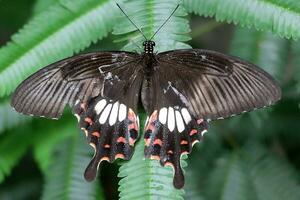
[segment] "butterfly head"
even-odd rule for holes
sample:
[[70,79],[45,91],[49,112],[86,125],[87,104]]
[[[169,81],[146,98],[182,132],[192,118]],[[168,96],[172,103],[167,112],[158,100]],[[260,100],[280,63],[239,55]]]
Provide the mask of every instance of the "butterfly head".
[[149,54],[153,54],[155,43],[154,41],[148,40],[143,42],[144,49],[144,53]]

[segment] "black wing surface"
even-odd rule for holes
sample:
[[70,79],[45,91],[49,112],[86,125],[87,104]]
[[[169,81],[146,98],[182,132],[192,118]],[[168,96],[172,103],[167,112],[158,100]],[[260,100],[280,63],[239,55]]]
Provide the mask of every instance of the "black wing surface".
[[138,138],[139,128],[139,117],[137,113],[141,86],[143,75],[141,68],[141,58],[138,61],[129,63],[125,65],[119,65],[119,63],[114,66],[109,65],[100,67],[100,71],[103,76],[102,90],[101,94],[86,101],[77,101],[73,109],[74,114],[78,119],[80,128],[84,131],[90,145],[94,148],[95,152],[93,158],[87,167],[84,176],[86,180],[91,181],[96,177],[99,166],[102,161],[112,162],[119,158],[121,159],[128,160],[132,157],[134,145]]
[[263,107],[272,105],[281,98],[281,89],[274,79],[266,72],[255,65],[235,57],[229,56],[214,51],[193,49],[191,50],[178,50],[160,53],[157,57],[160,66],[167,68],[166,72],[173,74],[167,77],[165,81],[170,81],[173,85],[187,100],[186,105],[195,117],[210,120],[226,118],[231,116]]
[[117,67],[127,65],[136,61],[138,54],[126,52],[100,52],[98,53],[91,53],[79,55],[62,60],[41,69],[21,83],[13,94],[11,104],[18,112],[29,115],[40,116],[48,118],[60,118],[66,104],[68,104],[72,107],[74,105],[76,100],[85,101],[91,97],[97,96],[101,93],[103,78],[98,67],[107,66]]
[[280,99],[281,92],[279,87],[272,77],[262,70],[252,64],[242,61],[239,59],[211,51],[201,50],[174,50],[176,51],[164,52],[157,55],[152,76],[144,81],[142,91],[142,101],[145,109],[149,116],[145,128],[145,156],[149,158],[159,160],[163,166],[169,165],[173,167],[174,171],[174,187],[181,188],[184,184],[184,178],[180,163],[180,159],[181,155],[190,153],[194,144],[202,139],[203,135],[208,130],[208,121],[227,117],[257,108],[270,105]]

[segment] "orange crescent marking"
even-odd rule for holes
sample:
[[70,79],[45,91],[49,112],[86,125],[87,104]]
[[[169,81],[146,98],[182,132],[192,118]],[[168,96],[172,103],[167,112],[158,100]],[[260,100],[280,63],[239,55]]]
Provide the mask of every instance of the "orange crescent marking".
[[122,154],[116,154],[115,157],[115,159],[119,158],[124,159],[126,157]]
[[92,135],[98,137],[99,138],[100,137],[100,133],[98,132],[93,132]]
[[86,122],[90,125],[94,124],[93,123],[92,119],[88,117],[85,118],[85,122]]
[[173,168],[174,167],[172,163],[171,162],[167,162],[163,165],[167,166],[171,166]]
[[155,155],[151,155],[150,158],[150,159],[155,160],[160,160],[160,157]]
[[130,146],[134,146],[135,140],[131,138],[129,138],[129,142]]
[[144,139],[145,143],[145,147],[146,145],[148,147],[150,144],[150,139]]
[[195,129],[193,129],[191,130],[189,135],[192,136],[195,134],[197,134],[199,132]]
[[173,151],[172,150],[168,150],[168,152],[166,153],[173,154]]
[[117,140],[118,143],[124,143],[125,144],[126,143],[126,139],[123,137],[119,137]]
[[204,120],[202,119],[198,119],[197,122],[197,124],[201,124]]
[[109,158],[110,157],[105,157],[101,158],[100,162],[104,160],[106,161],[110,161]]
[[158,139],[155,139],[153,143],[153,145],[157,145],[156,144],[160,146],[162,146],[162,140]]
[[188,144],[188,141],[184,140],[182,140],[180,144],[183,145],[184,145]]
[[110,145],[109,144],[105,144],[104,147],[105,148],[110,148]]

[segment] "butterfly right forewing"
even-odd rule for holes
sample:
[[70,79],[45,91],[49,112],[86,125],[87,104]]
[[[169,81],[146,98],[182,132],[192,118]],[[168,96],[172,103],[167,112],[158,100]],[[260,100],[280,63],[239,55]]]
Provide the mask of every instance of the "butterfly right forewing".
[[178,50],[162,53],[158,55],[158,59],[161,66],[173,72],[173,76],[168,76],[167,80],[172,82],[179,92],[188,99],[188,107],[195,117],[206,119],[211,119],[211,120],[228,117],[255,109],[270,105],[279,100],[281,96],[281,91],[279,86],[273,78],[263,70],[252,64],[241,60],[237,58],[212,51],[204,50],[194,50]]

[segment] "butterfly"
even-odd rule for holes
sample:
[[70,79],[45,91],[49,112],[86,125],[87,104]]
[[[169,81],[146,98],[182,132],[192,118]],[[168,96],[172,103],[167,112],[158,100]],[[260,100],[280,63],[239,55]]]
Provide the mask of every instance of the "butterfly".
[[15,110],[23,114],[58,119],[61,115],[66,105],[70,106],[74,114],[78,119],[79,125],[86,135],[88,142],[95,150],[95,154],[85,170],[84,177],[89,181],[95,179],[99,165],[103,161],[113,162],[117,159],[129,160],[133,154],[135,144],[141,134],[139,121],[138,106],[142,105],[148,116],[144,127],[145,157],[152,159],[159,160],[162,166],[171,166],[174,170],[174,176],[173,183],[176,188],[182,188],[184,184],[184,177],[180,162],[181,155],[191,153],[193,145],[202,140],[204,133],[208,130],[208,121],[226,118],[231,116],[263,107],[272,105],[281,98],[281,91],[279,86],[269,74],[253,64],[234,57],[213,51],[198,49],[185,49],[154,53],[155,42],[147,39],[143,44],[144,50],[141,54],[132,52],[120,51],[95,52],[78,55],[59,61],[39,70],[21,83],[14,92],[11,103]]

